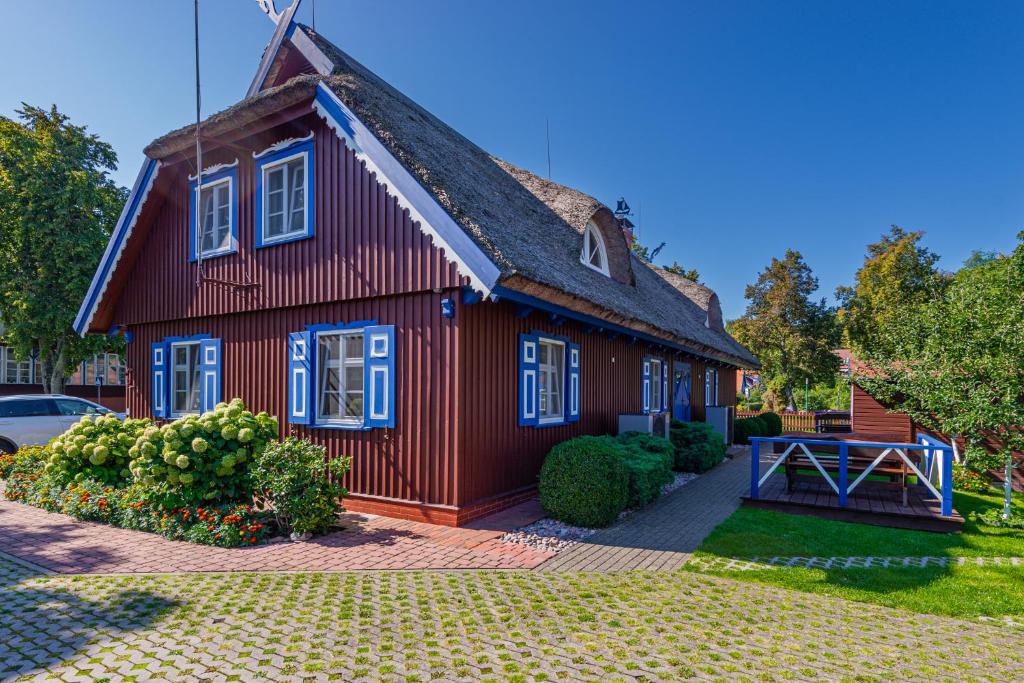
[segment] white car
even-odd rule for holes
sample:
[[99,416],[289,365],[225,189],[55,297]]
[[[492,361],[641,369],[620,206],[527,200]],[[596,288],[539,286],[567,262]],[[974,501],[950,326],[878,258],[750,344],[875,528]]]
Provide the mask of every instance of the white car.
[[14,453],[21,445],[44,445],[79,421],[83,415],[101,415],[114,414],[123,420],[125,416],[93,402],[80,398],[56,394],[18,395],[0,397],[0,452]]

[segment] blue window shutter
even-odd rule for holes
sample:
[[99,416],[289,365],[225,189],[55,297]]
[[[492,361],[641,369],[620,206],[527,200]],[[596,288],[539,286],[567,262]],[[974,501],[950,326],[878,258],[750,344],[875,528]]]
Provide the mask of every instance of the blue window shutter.
[[169,415],[168,396],[169,398],[168,379],[169,348],[167,342],[161,341],[151,344],[151,387],[152,393],[151,404],[153,416],[159,418],[164,418]]
[[537,426],[539,417],[538,386],[539,358],[539,341],[537,335],[525,334],[520,334],[518,346],[518,425],[523,426]]
[[287,352],[288,368],[288,421],[293,424],[311,424],[313,387],[312,364],[312,333],[308,331],[290,333]]
[[663,383],[661,395],[662,404],[659,409],[663,412],[667,411],[669,406],[669,363],[663,359],[662,362],[662,383]]
[[222,344],[220,339],[200,339],[199,346],[200,390],[200,413],[212,412],[218,403],[222,402]]
[[395,362],[396,354],[394,325],[384,325],[382,326],[369,326],[364,329],[364,427],[395,427],[395,387],[396,377]]
[[567,343],[568,360],[567,365],[568,406],[565,413],[567,422],[574,422],[580,419],[581,406],[580,375],[581,368],[580,349],[579,344]]
[[650,357],[644,356],[642,362],[642,398],[643,412],[647,413],[651,412],[651,366]]

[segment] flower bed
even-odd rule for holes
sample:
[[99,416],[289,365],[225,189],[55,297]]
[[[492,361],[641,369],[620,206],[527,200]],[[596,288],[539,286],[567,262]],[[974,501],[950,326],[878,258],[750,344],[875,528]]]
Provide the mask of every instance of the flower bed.
[[82,519],[159,534],[170,539],[224,547],[255,545],[277,534],[324,532],[330,527],[345,491],[335,480],[346,473],[351,461],[344,457],[325,464],[323,447],[295,439],[276,443],[277,420],[263,413],[253,415],[238,398],[202,416],[190,416],[159,427],[146,420],[91,419],[87,417],[45,447],[28,447],[0,460],[0,476],[6,480],[3,493],[5,498]]

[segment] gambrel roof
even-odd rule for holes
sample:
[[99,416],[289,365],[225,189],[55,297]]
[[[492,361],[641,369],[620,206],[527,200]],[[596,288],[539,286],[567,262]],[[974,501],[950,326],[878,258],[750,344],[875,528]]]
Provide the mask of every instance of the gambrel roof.
[[[210,117],[202,124],[204,135],[212,137],[307,101],[388,185],[400,202],[458,265],[473,289],[496,298],[528,297],[549,302],[697,354],[740,366],[757,366],[757,359],[722,330],[707,327],[708,307],[667,281],[661,273],[632,255],[607,206],[584,193],[538,177],[488,154],[308,27],[294,23],[268,47],[249,97],[231,108]],[[618,255],[621,277],[610,278],[584,265],[580,258],[584,229],[589,221],[602,224],[610,253]],[[160,137],[145,149],[148,158],[155,160],[186,152],[194,142],[194,126],[189,126]],[[76,324],[82,332],[91,317],[88,298]]]

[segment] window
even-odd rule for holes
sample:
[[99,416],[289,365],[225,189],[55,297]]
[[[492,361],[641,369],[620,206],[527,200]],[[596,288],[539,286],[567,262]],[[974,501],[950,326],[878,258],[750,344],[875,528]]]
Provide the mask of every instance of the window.
[[368,429],[378,427],[395,427],[395,326],[386,325],[338,323],[334,325],[311,325],[305,331],[289,333],[288,338],[288,418],[290,423],[322,428],[349,429]]
[[103,384],[110,386],[120,386],[125,384],[125,370],[123,362],[118,354],[106,353],[97,355],[81,364],[70,380],[69,384],[84,385],[95,385],[97,375],[101,378]]
[[652,412],[658,412],[664,404],[662,392],[663,374],[663,365],[662,360],[652,359],[650,372],[651,378],[651,399],[650,403]]
[[221,340],[202,334],[189,337],[169,337],[151,344],[151,408],[154,416],[160,418],[177,417],[188,414],[208,413],[221,401],[222,385]]
[[317,334],[317,365],[318,369],[317,390],[317,417],[319,422],[341,422],[354,423],[361,422],[363,417],[364,373],[364,336],[361,330],[354,332]]
[[642,409],[644,413],[662,413],[667,409],[668,405],[669,388],[668,383],[669,375],[666,361],[662,358],[650,356],[644,356],[642,363],[641,391],[642,395]]
[[41,398],[33,398],[31,399],[14,399],[0,400],[0,418],[51,416],[58,414],[56,406],[51,399]]
[[112,412],[107,408],[85,401],[74,399],[65,399],[59,398],[55,400],[61,415],[66,416],[95,415],[108,414]]
[[587,266],[605,275],[609,275],[607,252],[604,241],[597,226],[592,222],[587,224],[584,234],[583,250],[581,256],[581,261]]
[[575,422],[579,420],[581,410],[580,379],[581,360],[580,347],[567,339],[545,336],[538,333],[520,334],[519,340],[518,425],[523,426],[549,426]]
[[259,248],[313,236],[313,180],[312,173],[314,153],[313,139],[311,135],[304,139],[283,141],[255,155],[257,167],[256,211],[257,215],[256,244]]
[[708,368],[705,371],[705,406],[714,406],[718,405],[719,398],[718,393],[718,369]]
[[31,360],[19,360],[16,356],[12,348],[0,347],[0,356],[3,360],[3,370],[4,374],[3,381],[9,384],[32,384],[32,364]]
[[191,200],[189,211],[191,217],[190,250],[190,260],[194,261],[201,255],[204,259],[237,252],[237,162],[228,167],[218,167],[203,175],[198,207],[199,225],[197,230],[195,214],[196,178],[191,178]]
[[540,423],[561,422],[564,414],[564,390],[565,346],[563,342],[542,338],[539,342],[539,369],[538,382],[539,418]]
[[200,385],[199,342],[180,342],[171,344],[172,365],[171,372],[171,417],[177,417],[188,414],[197,414],[200,410]]

